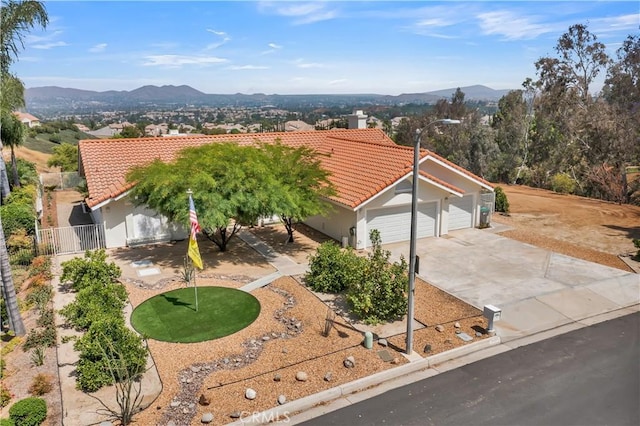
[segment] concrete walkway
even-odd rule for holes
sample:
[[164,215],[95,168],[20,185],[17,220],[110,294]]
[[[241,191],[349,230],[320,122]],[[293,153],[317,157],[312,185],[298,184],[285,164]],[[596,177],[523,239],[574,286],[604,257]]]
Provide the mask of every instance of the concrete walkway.
[[[452,232],[446,237],[420,239],[417,244],[417,254],[420,258],[419,277],[464,301],[481,309],[489,303],[502,309],[502,320],[496,323],[497,335],[504,340],[529,335],[548,330],[600,314],[638,305],[640,301],[640,275],[559,254],[497,235],[490,230],[466,229]],[[400,255],[409,256],[409,243],[385,245],[392,253],[392,259],[399,259]]]

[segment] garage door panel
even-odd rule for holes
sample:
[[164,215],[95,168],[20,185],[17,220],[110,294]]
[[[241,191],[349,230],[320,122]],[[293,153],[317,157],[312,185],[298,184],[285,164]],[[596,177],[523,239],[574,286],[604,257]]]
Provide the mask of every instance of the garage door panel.
[[[405,205],[371,210],[367,212],[367,246],[371,245],[368,233],[373,229],[377,229],[380,233],[383,244],[402,241],[408,241],[410,238],[411,214],[411,207]],[[421,203],[418,207],[418,223],[417,232],[418,238],[421,238],[435,235],[437,211],[437,202],[431,202],[429,203]]]
[[448,230],[464,229],[472,227],[473,223],[473,195],[468,195],[461,198],[450,198],[448,221]]

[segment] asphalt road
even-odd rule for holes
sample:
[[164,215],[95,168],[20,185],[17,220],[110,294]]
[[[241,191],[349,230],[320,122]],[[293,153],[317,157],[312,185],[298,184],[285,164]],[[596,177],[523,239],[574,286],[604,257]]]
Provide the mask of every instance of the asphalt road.
[[640,425],[640,312],[598,324],[500,354],[405,386],[303,423],[307,426],[320,425],[438,425],[536,425],[580,426],[595,425]]

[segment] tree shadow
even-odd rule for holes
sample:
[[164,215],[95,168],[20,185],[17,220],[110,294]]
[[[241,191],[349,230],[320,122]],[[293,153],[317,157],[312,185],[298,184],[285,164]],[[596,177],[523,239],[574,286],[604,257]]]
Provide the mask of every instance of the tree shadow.
[[[640,239],[640,226],[632,227],[626,227],[615,225],[602,225],[607,228],[618,231],[624,232],[629,239]],[[640,221],[640,216],[639,219]]]

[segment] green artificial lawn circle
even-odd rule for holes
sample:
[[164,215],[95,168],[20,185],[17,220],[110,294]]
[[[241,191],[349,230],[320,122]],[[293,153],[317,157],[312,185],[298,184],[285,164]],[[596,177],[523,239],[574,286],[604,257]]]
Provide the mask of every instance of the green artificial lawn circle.
[[[180,343],[193,343],[216,339],[232,334],[248,326],[256,319],[260,312],[260,303],[254,296],[244,291],[231,288],[211,286],[204,286],[195,288],[191,287],[174,290],[157,295],[145,301],[135,308],[131,316],[131,323],[137,332],[146,337],[161,341]],[[196,312],[196,289],[197,295],[198,307]]]

